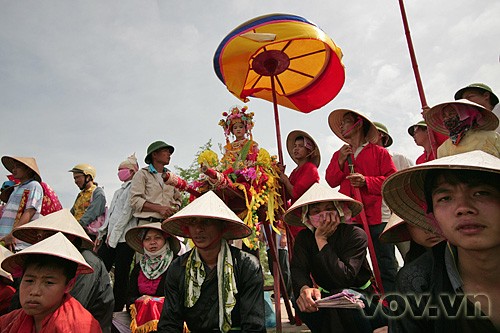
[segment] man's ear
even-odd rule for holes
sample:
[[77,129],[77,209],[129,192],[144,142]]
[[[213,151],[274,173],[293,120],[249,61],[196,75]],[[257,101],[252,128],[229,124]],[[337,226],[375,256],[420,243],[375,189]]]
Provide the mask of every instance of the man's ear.
[[65,293],[69,293],[72,289],[74,286],[76,282],[76,276],[74,277],[69,281],[68,282],[66,286]]

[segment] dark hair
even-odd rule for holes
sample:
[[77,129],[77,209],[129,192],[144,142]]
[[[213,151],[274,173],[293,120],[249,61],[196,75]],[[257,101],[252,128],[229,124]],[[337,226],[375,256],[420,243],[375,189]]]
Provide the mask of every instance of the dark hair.
[[433,170],[429,170],[424,177],[424,193],[427,206],[427,213],[433,212],[432,192],[437,188],[439,184],[445,182],[451,185],[465,184],[470,186],[485,185],[490,185],[499,188],[500,186],[500,174],[491,172],[475,170],[468,170],[437,169]]
[[58,270],[62,270],[63,274],[66,278],[66,284],[75,277],[78,266],[77,263],[66,259],[50,255],[42,254],[29,254],[26,259],[23,266],[23,277],[28,267],[32,266],[39,269],[41,268],[45,268]]

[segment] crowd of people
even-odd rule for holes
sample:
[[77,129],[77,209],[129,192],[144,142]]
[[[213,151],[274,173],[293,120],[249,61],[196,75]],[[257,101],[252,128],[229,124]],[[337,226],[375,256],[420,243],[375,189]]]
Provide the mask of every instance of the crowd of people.
[[[353,109],[332,110],[327,120],[333,133],[346,143],[331,156],[322,185],[319,181],[320,149],[311,135],[299,129],[288,133],[286,147],[296,166],[288,176],[285,168],[252,139],[253,114],[234,106],[220,123],[228,140],[221,160],[210,150],[200,154],[201,177],[190,185],[167,169],[175,147],[163,141],[152,142],[147,149],[143,169],[133,154],[117,165],[118,177],[122,183],[108,207],[103,189],[96,181],[96,168],[84,162],[69,169],[80,191],[71,209],[62,208],[53,190],[43,181],[34,157],[2,156],[2,164],[11,174],[1,187],[0,246],[0,332],[111,332],[115,329],[113,313],[130,312],[130,332],[265,332],[264,272],[255,243],[267,249],[270,270],[281,283],[286,302],[290,298],[298,318],[313,332],[500,332],[500,150],[498,97],[485,84],[475,83],[456,91],[455,100],[424,110],[423,120],[408,127],[408,133],[425,152],[414,162],[402,154],[387,150],[393,143],[388,127]],[[191,192],[190,203],[183,204],[182,190]],[[396,259],[396,247],[405,262],[401,268]]]

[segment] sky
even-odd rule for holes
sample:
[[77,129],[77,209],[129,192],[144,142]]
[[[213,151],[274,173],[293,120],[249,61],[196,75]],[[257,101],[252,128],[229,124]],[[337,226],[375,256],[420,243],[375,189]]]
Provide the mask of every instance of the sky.
[[[338,96],[322,108],[306,115],[280,106],[279,111],[283,148],[288,132],[297,129],[304,130],[313,136],[321,151],[320,175],[323,183],[326,168],[333,153],[343,144],[330,130],[327,119],[332,110],[342,108],[360,111],[371,119],[386,124],[395,142],[389,149],[404,154],[414,161],[423,152],[407,133],[407,128],[421,119],[421,107],[404,33],[398,1],[378,0],[337,1],[255,0],[180,1],[152,0],[16,1],[0,0],[0,154],[10,156],[31,156],[36,158],[42,177],[57,193],[64,207],[70,208],[78,192],[69,170],[78,163],[91,163],[97,170],[96,182],[103,186],[109,201],[120,184],[116,174],[119,163],[134,152],[143,166],[147,147],[152,141],[163,140],[176,147],[169,167],[175,171],[176,166],[186,168],[192,163],[199,148],[211,139],[215,151],[221,156],[218,146],[226,141],[218,121],[232,105],[246,105],[232,95],[216,76],[213,67],[214,52],[224,37],[238,25],[260,15],[275,13],[295,14],[315,23],[342,49],[346,80]],[[473,82],[485,82],[500,95],[500,0],[412,0],[404,2],[427,101],[430,106],[451,100],[457,90]],[[278,154],[272,103],[251,97],[247,105],[255,115],[254,139],[272,154]],[[285,148],[284,159],[288,173],[295,167]],[[0,177],[9,173],[2,165]]]

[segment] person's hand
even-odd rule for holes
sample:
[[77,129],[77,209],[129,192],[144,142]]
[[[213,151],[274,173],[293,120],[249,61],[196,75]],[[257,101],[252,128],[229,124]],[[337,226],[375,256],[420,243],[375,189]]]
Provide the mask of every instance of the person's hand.
[[319,289],[315,288],[311,288],[307,286],[303,286],[301,290],[298,298],[297,299],[297,304],[301,312],[315,312],[319,310],[315,302],[317,300],[321,299],[321,293]]
[[321,221],[315,231],[315,238],[327,241],[326,240],[335,232],[337,228],[340,223],[340,217],[336,211],[331,211],[329,212],[325,212],[325,219]]
[[159,213],[165,218],[166,218],[174,214],[176,211],[175,209],[168,206],[160,206],[158,210],[158,214]]
[[388,331],[388,326],[382,326],[384,327],[380,327],[374,330],[373,333],[387,333]]
[[151,296],[147,295],[143,295],[141,296],[136,300],[143,301],[147,299],[151,299]]
[[353,154],[352,147],[349,145],[344,145],[340,148],[339,153],[339,157],[338,162],[341,170],[347,158],[350,154]]
[[366,180],[364,176],[362,174],[358,173],[354,173],[347,176],[346,177],[351,183],[352,186],[355,187],[359,188],[365,186],[366,184]]
[[93,250],[95,253],[101,244],[101,239],[97,238],[96,238],[94,242]]
[[12,252],[16,251],[15,250],[15,247],[17,240],[14,238],[12,234],[8,234],[1,240],[5,243],[5,247],[11,251]]

